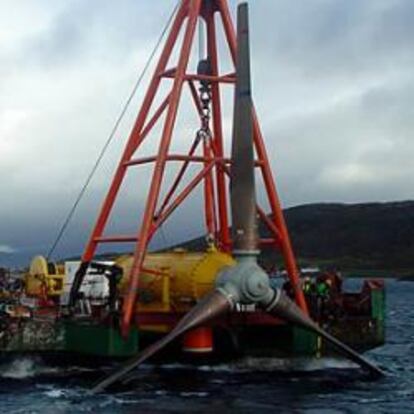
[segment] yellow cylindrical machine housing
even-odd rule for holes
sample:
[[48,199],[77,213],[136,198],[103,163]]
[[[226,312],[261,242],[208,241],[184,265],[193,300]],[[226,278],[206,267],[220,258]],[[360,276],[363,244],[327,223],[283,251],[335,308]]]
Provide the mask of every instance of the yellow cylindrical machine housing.
[[25,276],[25,291],[28,296],[39,296],[42,294],[42,290],[45,283],[45,277],[48,272],[46,259],[42,256],[37,256],[32,259],[30,266],[29,271]]
[[[227,254],[211,248],[204,252],[188,252],[184,250],[178,250],[162,253],[151,253],[147,254],[139,282],[139,309],[145,310],[145,308],[153,310],[154,305],[161,303],[165,306],[173,305],[175,309],[180,310],[186,309],[207,293],[212,290],[219,271],[226,267],[235,265],[234,259]],[[129,255],[120,257],[115,263],[123,269],[123,278],[119,286],[121,294],[126,291],[133,262],[133,256]]]
[[32,260],[30,266],[29,271],[25,276],[25,293],[29,296],[35,296],[37,297],[45,295],[50,296],[59,296],[63,292],[64,274],[64,270],[62,266],[58,266],[50,262],[48,263],[45,257],[41,256],[35,256]]

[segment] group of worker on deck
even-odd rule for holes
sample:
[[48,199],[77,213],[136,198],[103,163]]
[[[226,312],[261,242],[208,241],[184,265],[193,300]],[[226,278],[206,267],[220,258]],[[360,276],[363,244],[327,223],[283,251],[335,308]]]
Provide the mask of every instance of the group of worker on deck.
[[[302,279],[302,287],[309,309],[310,313],[315,320],[325,321],[338,316],[337,314],[340,309],[338,302],[341,296],[342,290],[342,277],[338,272],[332,271],[328,271],[319,274],[317,277],[313,278],[306,276]],[[294,295],[290,281],[286,281],[283,286],[284,289],[289,296],[293,297]]]

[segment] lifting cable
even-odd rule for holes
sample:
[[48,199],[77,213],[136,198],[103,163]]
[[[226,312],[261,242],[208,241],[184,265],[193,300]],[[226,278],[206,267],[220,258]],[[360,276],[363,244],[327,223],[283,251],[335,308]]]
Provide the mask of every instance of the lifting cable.
[[73,217],[74,214],[89,185],[105,154],[107,149],[112,141],[125,114],[139,87],[166,33],[178,9],[181,0],[178,0],[173,10],[146,63],[143,69],[121,111],[103,147],[86,180],[73,205],[63,223],[46,257],[49,260],[57,247]]

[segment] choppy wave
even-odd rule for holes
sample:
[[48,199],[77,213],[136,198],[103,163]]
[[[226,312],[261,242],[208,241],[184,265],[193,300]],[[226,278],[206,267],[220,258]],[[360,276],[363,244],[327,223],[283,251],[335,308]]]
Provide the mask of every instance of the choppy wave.
[[11,361],[0,366],[0,378],[19,379],[25,379],[33,377],[40,375],[44,375],[53,374],[59,371],[56,367],[45,366],[38,360],[34,358],[19,358]]
[[77,374],[84,372],[91,372],[95,371],[94,369],[85,367],[76,366],[58,367],[45,364],[40,358],[32,357],[22,357],[18,358],[15,358],[11,361],[0,364],[0,378],[19,379],[23,380],[39,376],[49,376]]
[[[158,366],[147,364],[135,372],[131,381],[110,392],[94,396],[87,395],[87,390],[100,376],[101,372],[87,372],[79,367],[55,368],[48,366],[37,360],[19,359],[0,366],[0,376],[6,379],[0,381],[0,411],[15,414],[68,414],[84,412],[107,414],[141,412],[159,413],[178,412],[221,412],[340,413],[359,412],[379,414],[384,413],[412,413],[414,404],[414,365],[412,341],[414,329],[414,291],[402,283],[388,283],[388,342],[384,347],[371,351],[368,357],[373,358],[386,369],[388,375],[380,381],[366,380],[354,364],[342,359],[328,358],[317,359],[305,358],[288,359],[266,358],[248,358],[236,363],[197,367],[177,363]],[[6,378],[20,378],[12,382]]]
[[[193,370],[207,372],[227,372],[232,373],[257,372],[280,371],[287,372],[291,371],[300,372],[307,372],[318,371],[326,369],[348,369],[359,368],[356,364],[350,361],[344,359],[327,357],[319,358],[273,358],[247,357],[235,362],[213,365],[203,365],[197,366],[180,363],[173,363],[160,365],[157,369],[172,370]],[[152,369],[147,364],[146,369]]]

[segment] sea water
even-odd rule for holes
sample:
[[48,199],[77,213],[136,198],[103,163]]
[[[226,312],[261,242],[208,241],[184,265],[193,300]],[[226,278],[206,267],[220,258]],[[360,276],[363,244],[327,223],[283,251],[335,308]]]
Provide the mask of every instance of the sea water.
[[222,413],[226,412],[245,413],[414,413],[414,283],[387,281],[387,344],[365,354],[387,371],[387,377],[377,381],[371,381],[354,365],[345,360],[331,359],[300,359],[295,362],[275,359],[248,359],[232,365],[206,366],[195,368],[178,364],[170,364],[158,367],[149,365],[140,368],[129,383],[124,385],[114,392],[91,396],[87,394],[88,387],[102,377],[103,371],[78,367],[75,360],[73,365],[63,369],[45,365],[38,359],[21,359],[8,362],[0,367],[0,413],[20,414],[99,413]]

